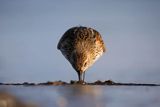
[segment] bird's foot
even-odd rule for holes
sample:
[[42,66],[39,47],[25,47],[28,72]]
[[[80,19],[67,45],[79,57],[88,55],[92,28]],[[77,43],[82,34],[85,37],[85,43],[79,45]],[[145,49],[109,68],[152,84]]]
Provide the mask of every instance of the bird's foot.
[[83,85],[87,83],[86,82],[81,80],[82,81],[76,81],[72,80],[71,79],[70,84],[79,84]]
[[77,80],[77,84],[86,84],[86,82],[82,80],[78,81]]

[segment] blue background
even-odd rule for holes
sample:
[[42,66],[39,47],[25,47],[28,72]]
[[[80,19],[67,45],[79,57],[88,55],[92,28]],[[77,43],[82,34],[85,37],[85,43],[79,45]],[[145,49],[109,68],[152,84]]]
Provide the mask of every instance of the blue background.
[[63,0],[65,1],[57,0],[0,0],[0,82],[22,82],[26,81],[31,82],[40,82],[60,80],[66,81],[75,80],[77,79],[77,74],[69,63],[56,48],[59,40],[66,30],[74,26],[85,26],[94,28],[101,33],[108,50],[86,73],[86,81],[105,80],[111,79],[117,82],[128,82],[151,83],[159,83],[160,79],[160,11],[160,0],[78,0]]

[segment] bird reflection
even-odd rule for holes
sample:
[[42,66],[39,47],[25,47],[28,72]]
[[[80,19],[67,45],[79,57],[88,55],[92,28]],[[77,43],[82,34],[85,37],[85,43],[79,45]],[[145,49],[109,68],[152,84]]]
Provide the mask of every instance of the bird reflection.
[[80,85],[71,85],[73,86],[69,86],[61,87],[58,89],[59,97],[57,100],[57,103],[59,107],[105,107],[105,102],[103,100],[102,93],[102,89],[100,87],[94,86],[82,85],[84,86]]

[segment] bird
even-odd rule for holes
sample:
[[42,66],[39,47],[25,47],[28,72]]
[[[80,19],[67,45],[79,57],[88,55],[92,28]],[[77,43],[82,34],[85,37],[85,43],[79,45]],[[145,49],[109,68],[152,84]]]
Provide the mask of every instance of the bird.
[[86,70],[94,64],[96,60],[97,60],[102,56],[105,51],[106,53],[106,48],[100,33],[96,30],[90,27],[80,26],[74,26],[76,27],[72,27],[65,32],[60,39],[57,46],[57,49],[60,50],[63,55],[70,63],[77,73],[78,75],[78,82],[84,82],[85,78],[85,74]]

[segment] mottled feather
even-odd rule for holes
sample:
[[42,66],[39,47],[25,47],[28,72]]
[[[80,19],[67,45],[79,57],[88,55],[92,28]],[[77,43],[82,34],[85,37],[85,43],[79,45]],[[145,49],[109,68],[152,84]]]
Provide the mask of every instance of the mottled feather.
[[[60,40],[57,46],[57,50],[58,48],[66,58],[72,65],[77,72],[83,72],[91,66],[106,50],[104,43],[101,36],[99,32],[91,28],[85,27],[73,27],[66,31]],[[87,66],[85,66],[85,64],[87,61]]]

